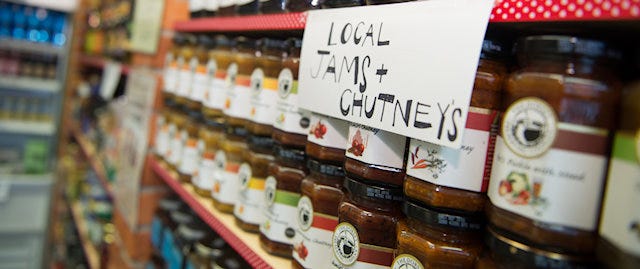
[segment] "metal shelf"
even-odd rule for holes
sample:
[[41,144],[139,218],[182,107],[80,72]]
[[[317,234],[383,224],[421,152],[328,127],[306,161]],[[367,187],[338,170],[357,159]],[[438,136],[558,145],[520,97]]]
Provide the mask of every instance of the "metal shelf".
[[54,79],[40,79],[25,77],[10,77],[4,76],[0,78],[0,89],[22,90],[29,91],[39,91],[44,92],[55,93],[60,90],[61,86],[59,81]]
[[28,121],[6,120],[0,120],[0,132],[8,133],[25,134],[36,135],[49,136],[54,134],[56,130],[53,122],[32,122]]
[[50,54],[61,54],[64,47],[58,46],[48,43],[31,42],[31,41],[17,39],[7,38],[0,38],[0,49],[8,50],[13,51],[28,52]]
[[113,192],[111,184],[107,178],[106,173],[104,167],[102,163],[98,157],[94,146],[81,132],[79,128],[76,125],[70,124],[69,129],[75,138],[83,153],[89,162],[96,175],[107,194],[113,200]]
[[87,224],[83,216],[82,207],[79,202],[72,202],[68,201],[71,211],[72,216],[77,228],[78,233],[80,238],[86,259],[90,269],[96,269],[100,268],[100,255],[98,251],[94,245],[89,239],[88,229]]

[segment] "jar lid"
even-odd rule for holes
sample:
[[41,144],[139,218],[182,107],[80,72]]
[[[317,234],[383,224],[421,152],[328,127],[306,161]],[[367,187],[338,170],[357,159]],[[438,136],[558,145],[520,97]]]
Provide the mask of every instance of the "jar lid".
[[179,224],[185,224],[194,221],[195,217],[194,215],[190,214],[191,213],[189,209],[186,209],[186,207],[182,207],[175,211],[172,211],[170,214],[171,219],[175,222]]
[[218,35],[214,36],[214,43],[217,45],[215,46],[229,47],[233,46],[233,44],[232,40],[223,35]]
[[197,122],[202,122],[202,121],[204,118],[202,112],[198,110],[193,110],[189,109],[187,112],[187,116],[193,120]]
[[265,136],[249,135],[247,138],[247,142],[249,149],[256,151],[268,151],[272,149],[274,144],[274,141],[271,136]]
[[204,117],[204,121],[205,126],[210,127],[216,129],[223,129],[225,128],[224,119],[225,118],[219,117],[216,118]]
[[189,242],[195,242],[201,239],[205,236],[205,230],[202,229],[198,229],[198,227],[191,227],[188,225],[181,224],[178,228],[177,230],[179,235],[180,236],[184,239]]
[[227,245],[225,241],[220,237],[216,233],[216,236],[212,236],[208,234],[197,242],[195,246],[196,250],[200,256],[205,256],[214,257],[221,253],[221,252]]
[[426,224],[445,228],[469,231],[478,231],[482,229],[484,225],[484,222],[482,217],[478,215],[473,215],[451,214],[422,205],[415,202],[407,200],[403,205],[403,211],[408,217],[416,219]]
[[345,173],[343,167],[324,163],[318,161],[310,158],[307,162],[307,167],[308,167],[310,171],[314,171],[323,174],[334,177],[344,177]]
[[499,59],[507,57],[509,53],[508,49],[505,44],[501,41],[497,39],[490,38],[486,38],[483,40],[480,58],[485,59],[493,59],[497,58]]
[[276,49],[283,50],[287,47],[287,43],[283,40],[270,38],[262,38],[260,42],[263,48],[266,49]]
[[227,135],[229,135],[243,138],[247,136],[249,133],[247,129],[243,126],[233,126],[227,125],[226,132]]
[[168,211],[173,211],[178,210],[181,205],[183,205],[183,203],[179,198],[175,197],[167,197],[160,200],[158,205],[161,210]]
[[486,233],[486,238],[487,244],[497,262],[500,262],[500,256],[512,263],[530,266],[533,268],[557,268],[566,269],[589,268],[593,266],[593,258],[584,256],[575,256],[552,252],[533,247],[509,238],[502,233],[498,232],[496,228],[489,226]]
[[396,202],[400,202],[404,201],[403,191],[401,187],[391,187],[379,185],[368,184],[358,180],[347,177],[345,177],[344,186],[350,194],[358,196],[363,196],[375,199],[378,199]]
[[539,36],[530,36],[520,39],[516,46],[518,51],[526,55],[557,56],[579,57],[596,58],[607,58],[617,60],[621,60],[621,53],[604,41],[581,38],[573,36],[547,35],[541,35]]
[[279,143],[274,143],[273,149],[275,157],[282,161],[286,163],[290,162],[296,165],[304,165],[306,158],[306,154],[304,150],[293,148],[285,147]]
[[297,49],[301,48],[302,44],[302,39],[296,38],[290,38],[285,41],[288,43],[289,48],[294,49],[294,48]]
[[196,45],[197,43],[197,37],[195,35],[191,34],[184,34],[185,43],[188,45]]
[[208,49],[210,49],[214,48],[216,44],[212,38],[210,36],[206,35],[198,35],[197,40],[198,44]]
[[172,43],[175,45],[179,46],[184,45],[185,41],[186,41],[184,35],[184,34],[179,33],[175,33],[172,39]]
[[259,40],[249,38],[242,36],[235,38],[235,45],[239,48],[243,48],[254,49],[258,48],[259,44]]

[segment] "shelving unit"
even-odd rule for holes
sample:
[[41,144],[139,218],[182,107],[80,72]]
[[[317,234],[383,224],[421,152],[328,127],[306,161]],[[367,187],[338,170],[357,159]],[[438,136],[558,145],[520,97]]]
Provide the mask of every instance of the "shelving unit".
[[100,268],[99,264],[100,262],[100,258],[98,250],[95,247],[90,241],[88,237],[88,229],[87,224],[83,218],[82,209],[81,205],[77,202],[69,202],[70,207],[72,216],[77,228],[78,233],[81,241],[84,253],[88,263],[90,269],[96,269]]
[[34,122],[14,120],[0,120],[0,132],[8,133],[33,135],[48,136],[53,135],[56,130],[53,122]]
[[[83,55],[80,57],[80,61],[83,65],[92,67],[97,68],[104,68],[105,65],[107,61],[107,59],[97,56]],[[122,74],[128,74],[130,70],[129,66],[122,64],[122,68],[121,70]]]
[[4,76],[0,78],[0,89],[22,90],[27,91],[37,91],[51,93],[55,93],[61,90],[61,85],[59,81],[54,79],[39,79],[19,77],[10,77]]
[[31,42],[24,40],[18,40],[10,38],[0,38],[0,49],[22,52],[42,53],[49,54],[62,54],[64,51],[64,47],[54,45],[49,43],[45,43]]
[[77,125],[72,125],[67,127],[68,128],[76,140],[85,156],[96,174],[101,184],[110,198],[113,199],[113,194],[112,187],[107,178],[105,170],[103,165],[97,156],[96,151],[94,146],[81,132]]
[[267,253],[261,248],[258,234],[253,234],[245,232],[236,226],[233,215],[227,214],[223,214],[214,209],[211,201],[201,197],[196,194],[191,185],[181,183],[176,179],[176,175],[173,175],[158,162],[155,157],[150,157],[149,162],[153,171],[165,181],[168,186],[172,189],[197,213],[199,217],[213,229],[251,265],[255,268],[290,268],[291,261],[287,259],[271,255]]
[[243,16],[228,17],[210,18],[196,19],[188,21],[176,23],[174,29],[177,31],[188,32],[227,31],[257,31],[280,30],[303,30],[306,24],[307,14],[305,11],[300,13],[271,14],[267,15]]

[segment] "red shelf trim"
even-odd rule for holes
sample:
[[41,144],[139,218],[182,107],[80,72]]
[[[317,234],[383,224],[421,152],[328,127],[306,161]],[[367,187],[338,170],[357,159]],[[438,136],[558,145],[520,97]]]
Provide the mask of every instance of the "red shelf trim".
[[170,173],[164,169],[154,157],[150,157],[149,160],[151,166],[154,172],[164,180],[168,186],[174,190],[198,215],[206,223],[214,230],[232,247],[254,268],[273,268],[268,264],[249,247],[241,241],[238,237],[213,215],[182,186],[180,182],[170,175]]
[[227,17],[223,17],[196,19],[175,23],[174,30],[185,32],[229,31],[255,31],[278,30],[303,30],[306,24],[307,14],[305,11],[300,13],[288,13],[280,14],[258,15]]
[[90,165],[96,174],[99,180],[98,180],[105,190],[109,198],[113,199],[113,192],[112,187],[108,180],[105,172],[104,167],[95,154],[95,148],[81,132],[79,128],[71,123],[70,129],[77,142],[80,146],[81,150],[89,162]]
[[[82,55],[80,58],[80,62],[84,65],[102,69],[104,67],[106,60],[105,58],[97,56]],[[126,65],[121,63],[121,72],[126,75],[129,74],[130,68]]]

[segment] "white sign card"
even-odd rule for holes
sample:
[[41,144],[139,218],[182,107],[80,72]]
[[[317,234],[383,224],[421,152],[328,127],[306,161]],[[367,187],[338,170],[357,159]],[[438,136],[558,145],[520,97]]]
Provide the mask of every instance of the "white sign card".
[[164,5],[165,1],[149,0],[136,0],[135,4],[130,43],[132,51],[151,54],[156,53],[159,38],[161,30],[163,13],[164,13]]
[[120,80],[121,76],[122,65],[116,61],[106,60],[103,69],[101,84],[100,89],[100,94],[103,99],[107,100],[111,100]]
[[456,148],[460,146],[465,125],[473,84],[483,40],[493,4],[493,0],[430,0],[397,4],[309,11],[304,34],[299,73],[301,106],[308,110],[433,143]]

